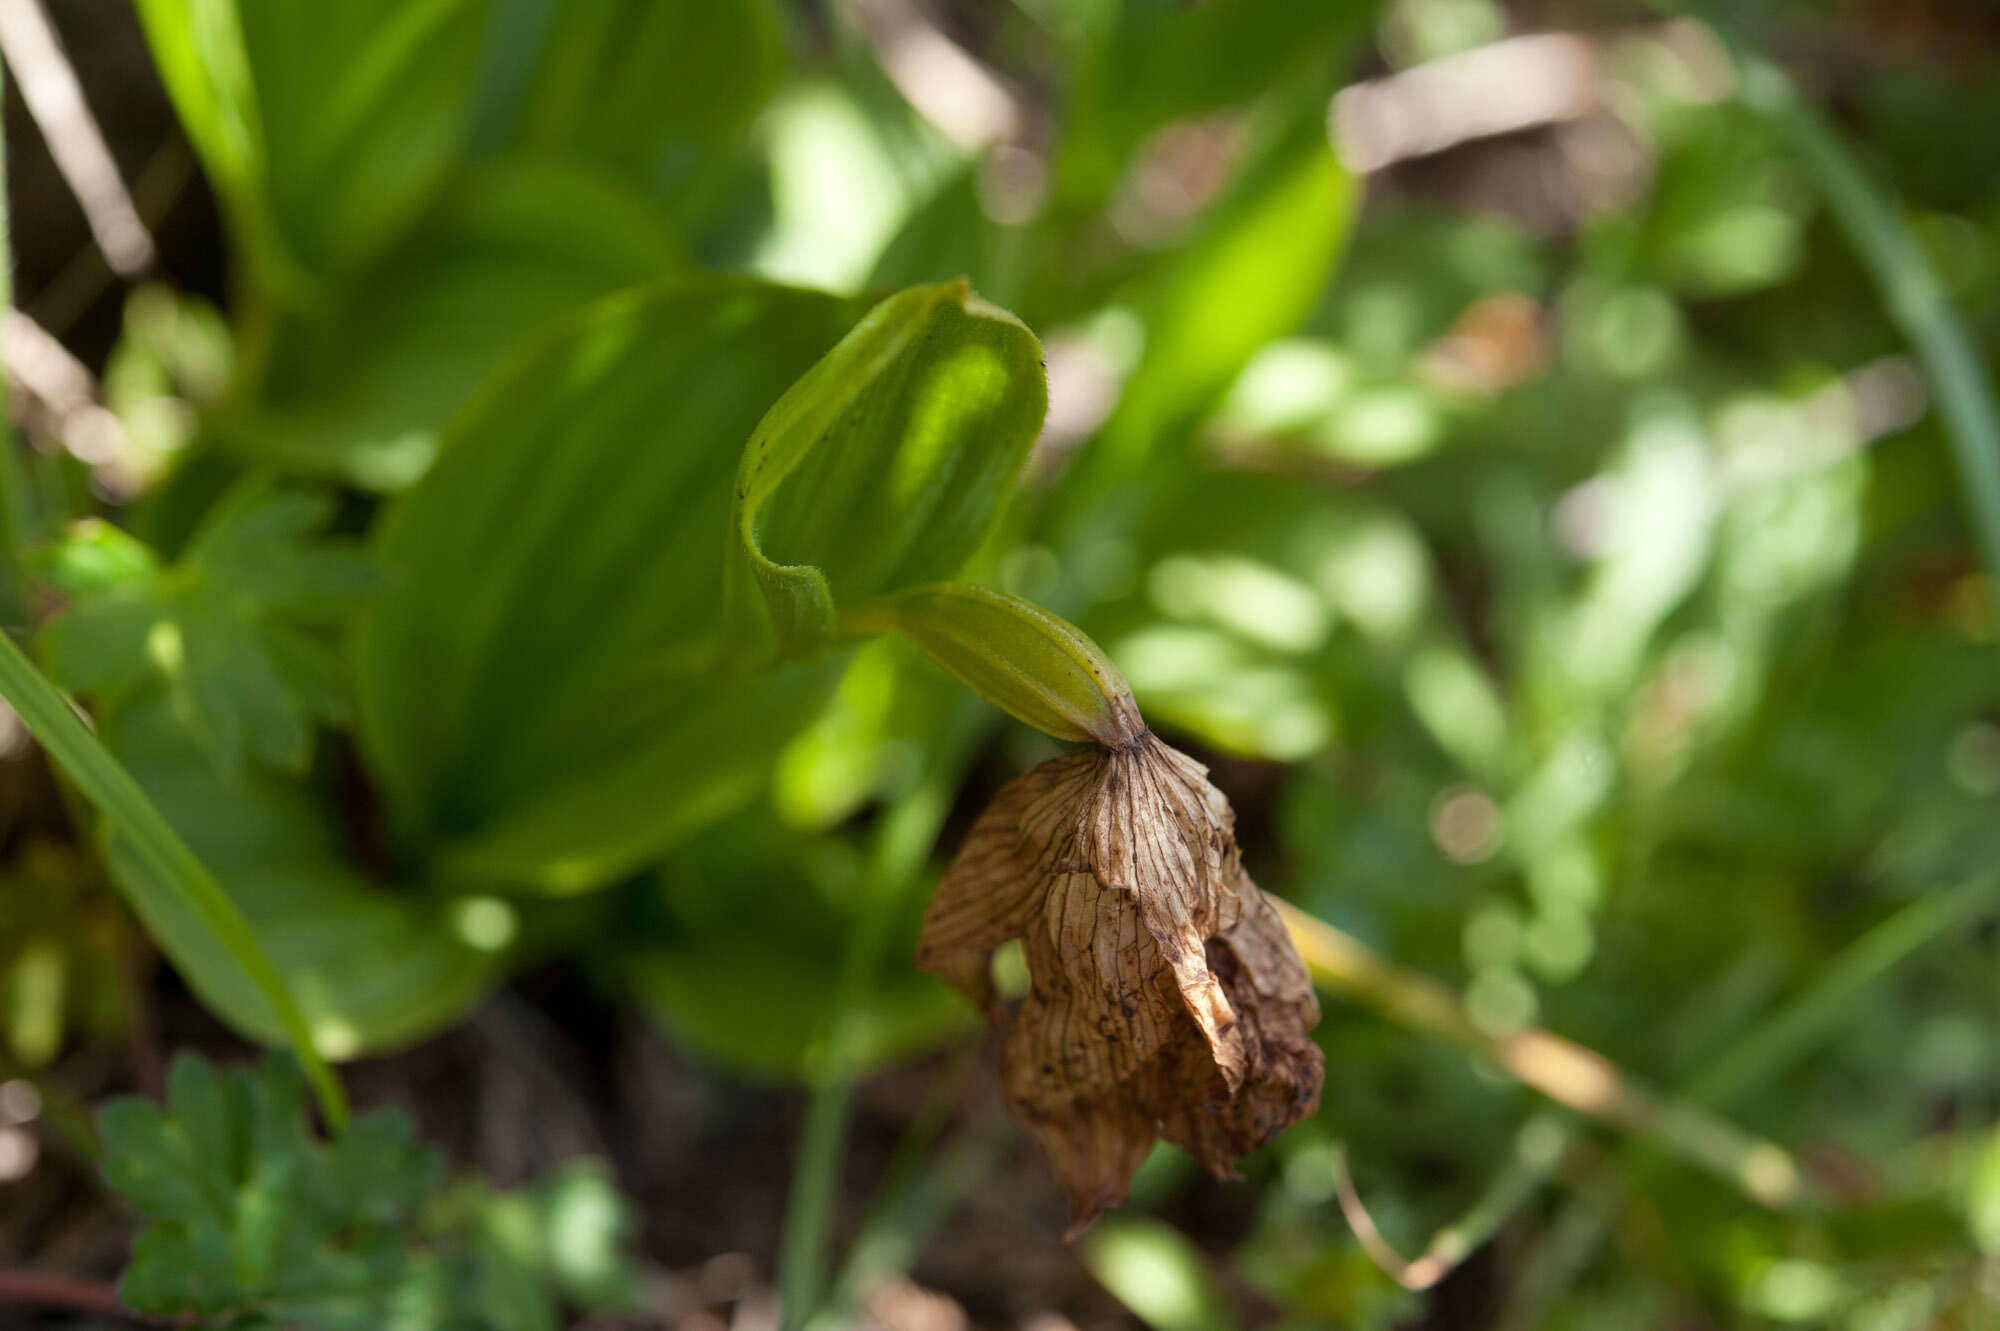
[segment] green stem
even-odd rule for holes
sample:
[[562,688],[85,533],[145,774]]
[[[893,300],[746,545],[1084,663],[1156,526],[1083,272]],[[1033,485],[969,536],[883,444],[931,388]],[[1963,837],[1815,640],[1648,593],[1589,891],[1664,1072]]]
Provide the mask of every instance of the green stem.
[[1437,1232],[1419,1263],[1432,1262],[1441,1276],[1487,1243],[1540,1189],[1564,1158],[1576,1134],[1575,1120],[1566,1115],[1546,1110],[1531,1117],[1517,1133],[1507,1161],[1477,1202],[1460,1218]]
[[[812,1325],[811,1331],[827,1331],[852,1324],[858,1304],[869,1289],[883,1278],[909,1271],[930,1236],[994,1169],[1016,1138],[1011,1120],[997,1110],[969,1123],[933,1153],[944,1119],[964,1078],[949,1074],[943,1075],[923,1111],[905,1135],[847,1253],[827,1305]],[[969,1046],[961,1062],[961,1071],[977,1047]]]
[[890,809],[878,834],[869,871],[871,890],[854,923],[839,980],[826,1046],[815,1070],[781,1240],[778,1267],[781,1331],[802,1331],[826,1298],[833,1222],[841,1160],[859,1062],[857,1015],[881,966],[897,904],[922,867],[948,814],[959,765],[986,722],[986,713],[968,698],[953,705],[952,718],[927,776]]
[[[845,1135],[851,1109],[852,1074],[831,1068],[815,1080],[807,1106],[781,1238],[777,1277],[781,1312],[781,1331],[801,1331],[823,1297],[830,1261],[831,1232]],[[842,980],[858,969],[850,963],[843,971]],[[850,946],[851,959],[860,949]]]
[[1952,305],[1946,289],[1919,242],[1881,187],[1870,180],[1854,157],[1812,107],[1800,100],[1786,74],[1769,62],[1737,50],[1736,65],[1741,99],[1780,135],[1825,198],[1881,292],[1887,310],[1911,343],[1929,378],[1950,444],[1996,604],[2000,606],[2000,414],[1976,344]]
[[0,692],[50,757],[161,878],[220,941],[269,1002],[312,1083],[330,1131],[344,1130],[348,1110],[340,1084],[314,1047],[304,1017],[244,917],[135,782],[78,717],[62,694],[38,671],[5,632],[0,632]]

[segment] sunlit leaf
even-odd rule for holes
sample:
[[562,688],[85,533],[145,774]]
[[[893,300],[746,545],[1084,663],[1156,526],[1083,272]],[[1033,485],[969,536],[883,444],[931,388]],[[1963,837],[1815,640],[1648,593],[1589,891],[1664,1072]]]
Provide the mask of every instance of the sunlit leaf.
[[1298,127],[1278,150],[1220,206],[1199,235],[1175,257],[1162,275],[1145,312],[1146,343],[1115,412],[1092,451],[1088,489],[1125,476],[1165,440],[1185,431],[1226,389],[1261,346],[1293,331],[1312,309],[1350,231],[1359,202],[1358,182],[1341,167],[1316,120]]
[[729,611],[734,650],[751,659],[793,656],[829,643],[838,606],[950,576],[971,556],[996,518],[1046,413],[1047,391],[1037,341],[1019,321],[955,282],[910,289],[881,303],[773,405],[751,434],[738,473],[733,523]]

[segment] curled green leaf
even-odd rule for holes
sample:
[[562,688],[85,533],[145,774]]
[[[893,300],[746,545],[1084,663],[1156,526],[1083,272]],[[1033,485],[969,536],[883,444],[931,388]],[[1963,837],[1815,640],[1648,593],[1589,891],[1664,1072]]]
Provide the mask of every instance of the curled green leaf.
[[908,289],[878,304],[769,409],[742,454],[734,497],[728,594],[730,636],[736,655],[750,663],[795,657],[831,643],[837,606],[952,576],[981,543],[1017,476],[1047,410],[1046,383],[1036,339],[1014,316],[977,298],[964,279]]

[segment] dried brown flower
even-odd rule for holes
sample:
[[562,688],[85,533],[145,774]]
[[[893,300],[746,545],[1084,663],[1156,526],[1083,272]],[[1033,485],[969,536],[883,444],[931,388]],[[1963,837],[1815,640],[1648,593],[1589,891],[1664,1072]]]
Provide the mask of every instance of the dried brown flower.
[[[1320,1017],[1309,976],[1274,908],[1241,867],[1229,805],[1196,762],[1143,731],[1115,749],[1092,745],[1044,764],[1005,786],[975,824],[928,908],[916,964],[953,984],[1006,1030],[1002,1075],[1012,1111],[1042,1145],[1070,1199],[1072,1236],[1125,1197],[1132,1177],[1159,1135],[1181,1147],[1220,1177],[1234,1177],[1233,1162],[1317,1110],[1323,1072],[1322,1054],[1306,1034]],[[1023,941],[1032,987],[1010,1023],[992,985],[992,951],[1013,937]]]

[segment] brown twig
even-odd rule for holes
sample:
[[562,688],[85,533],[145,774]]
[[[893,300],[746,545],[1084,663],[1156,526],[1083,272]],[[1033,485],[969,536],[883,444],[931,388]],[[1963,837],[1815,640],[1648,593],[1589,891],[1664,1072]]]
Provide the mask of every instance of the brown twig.
[[1343,1215],[1364,1252],[1377,1266],[1405,1289],[1416,1291],[1430,1288],[1445,1272],[1434,1263],[1422,1257],[1416,1262],[1406,1261],[1383,1236],[1356,1190],[1347,1161],[1345,1144],[1335,1144],[1333,1157],[1337,1200]]
[[112,1285],[103,1282],[31,1271],[0,1269],[0,1303],[22,1303],[112,1315],[143,1322],[149,1321],[123,1308]]
[[1468,1212],[1435,1234],[1422,1254],[1414,1260],[1404,1260],[1379,1232],[1359,1195],[1349,1171],[1344,1145],[1336,1143],[1333,1161],[1337,1199],[1343,1214],[1366,1254],[1397,1283],[1414,1292],[1432,1287],[1492,1238],[1507,1221],[1531,1199],[1567,1153],[1574,1137],[1570,1119],[1551,1110],[1531,1117],[1520,1129],[1508,1162]]
[[1783,1209],[1803,1202],[1806,1190],[1800,1171],[1784,1148],[1751,1135],[1722,1116],[1695,1103],[1667,1098],[1645,1087],[1601,1055],[1542,1028],[1528,1028],[1503,1037],[1487,1033],[1468,1017],[1457,994],[1431,977],[1396,966],[1353,937],[1281,901],[1276,904],[1318,987],[1348,994],[1402,1025],[1476,1053],[1558,1104],[1625,1129],[1727,1179],[1763,1205]]

